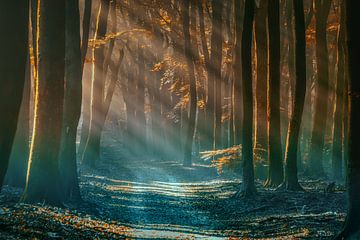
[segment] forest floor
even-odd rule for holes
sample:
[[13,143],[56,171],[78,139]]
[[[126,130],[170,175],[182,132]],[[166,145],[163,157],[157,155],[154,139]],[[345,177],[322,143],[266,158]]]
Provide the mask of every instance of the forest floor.
[[219,175],[212,166],[199,164],[186,168],[173,161],[140,160],[126,157],[120,152],[103,153],[102,160],[95,170],[81,168],[81,191],[85,202],[79,206],[66,205],[62,208],[51,207],[41,204],[33,205],[18,203],[22,190],[9,187],[5,187],[0,195],[0,239],[331,239],[340,229],[344,221],[346,208],[345,192],[339,188],[330,193],[324,191],[327,184],[322,181],[313,181],[301,182],[307,192],[302,193],[290,192],[279,192],[263,188],[261,182],[257,183],[259,193],[254,199],[248,200],[232,198],[239,187],[240,182],[236,177]]

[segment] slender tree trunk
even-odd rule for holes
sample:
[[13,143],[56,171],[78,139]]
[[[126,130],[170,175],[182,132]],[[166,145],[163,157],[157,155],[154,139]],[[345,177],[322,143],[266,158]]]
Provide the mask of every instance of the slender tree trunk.
[[31,84],[31,68],[28,55],[27,59],[24,88],[23,93],[21,106],[20,110],[15,138],[10,157],[9,167],[6,176],[6,184],[16,187],[25,188],[26,177],[27,161],[29,157],[29,151],[30,115],[30,106]]
[[3,184],[14,139],[18,120],[18,116],[22,100],[25,77],[26,62],[28,45],[28,21],[29,3],[25,0],[20,1],[3,1],[0,10],[0,32],[3,37],[0,38],[0,111],[2,115],[0,119],[0,191]]
[[268,88],[268,146],[269,168],[269,174],[268,179],[265,185],[269,187],[275,187],[281,184],[283,180],[283,165],[281,143],[280,116],[280,27],[279,0],[274,0],[268,2],[268,18],[269,40],[269,65]]
[[217,149],[222,147],[221,140],[221,128],[222,106],[222,97],[221,90],[223,85],[221,75],[222,53],[222,44],[223,40],[222,33],[223,35],[222,25],[223,0],[212,0],[212,6],[213,10],[212,17],[212,26],[211,47],[211,51],[210,62],[212,71],[209,77],[213,83],[215,87],[214,91],[215,97],[214,101],[215,107],[215,115],[214,138],[214,142],[213,146]]
[[65,1],[41,0],[38,9],[38,43],[38,50],[37,57],[42,56],[38,60],[37,76],[35,86],[36,90],[35,97],[34,126],[30,154],[26,186],[24,191],[22,200],[28,202],[40,202],[44,201],[53,204],[59,204],[62,200],[60,183],[61,184],[58,168],[58,157],[61,138],[61,134],[64,92],[64,70],[65,48]]
[[[243,175],[242,189],[236,194],[245,197],[250,197],[256,193],[256,190],[254,180],[253,151],[253,140],[252,136],[253,132],[253,111],[252,66],[252,44],[254,13],[255,0],[245,0],[245,12],[241,45],[242,76],[243,110],[244,110],[243,119],[243,124],[244,126],[242,134],[242,147]],[[239,19],[240,9],[236,8],[236,18]],[[237,42],[239,39],[239,35],[237,35]],[[239,6],[238,2],[235,6]],[[239,81],[239,79],[235,79],[235,81]],[[239,52],[235,53],[239,55]],[[236,0],[237,2],[241,0]]]
[[[203,1],[199,0],[197,2],[198,9],[199,23],[199,28],[200,36],[202,51],[204,57],[205,65],[205,70],[207,74],[210,70],[210,59],[207,41],[205,29],[205,20],[203,6]],[[201,147],[201,150],[209,150],[209,142],[212,137],[208,131],[209,126],[208,128],[207,123],[205,124],[199,124],[198,127],[199,134]],[[206,104],[206,107],[199,112],[199,122],[206,122],[210,116],[208,106],[209,102],[209,99],[206,100],[206,92],[205,90],[203,94],[203,98]],[[209,85],[208,87],[207,91],[208,89],[209,91]],[[204,86],[205,88],[205,83]]]
[[338,32],[338,41],[337,64],[337,73],[336,92],[335,96],[336,100],[334,112],[334,125],[333,138],[332,161],[332,167],[333,179],[337,181],[341,180],[343,176],[342,174],[343,172],[342,164],[343,156],[342,127],[343,123],[343,113],[345,76],[345,53],[344,49],[345,41],[345,16],[345,1],[342,1],[341,5],[341,9],[340,24]]
[[267,22],[267,9],[268,1],[261,0],[259,7],[256,9],[255,22],[255,33],[257,61],[256,68],[257,66],[256,93],[256,106],[255,139],[255,150],[260,157],[262,161],[268,160],[266,155],[268,147],[267,138],[267,88],[268,62],[268,37],[266,24]]
[[349,130],[349,152],[348,175],[348,183],[347,181],[348,191],[349,207],[343,230],[335,239],[360,239],[360,196],[359,192],[360,186],[360,150],[359,146],[360,128],[359,124],[360,120],[360,65],[359,67],[360,59],[360,48],[359,44],[360,40],[360,34],[358,30],[360,26],[360,16],[358,12],[360,8],[360,2],[347,0],[346,5],[347,46],[348,50],[350,87],[349,97],[350,101]]
[[[90,107],[91,109],[89,98],[86,94],[90,92],[90,88],[87,80],[84,81],[83,88],[82,112],[82,118],[81,129],[80,142],[78,148],[78,156],[82,156],[84,151],[89,130],[90,114]],[[82,72],[82,76],[84,73],[84,66],[88,48],[88,42],[90,34],[90,24],[92,8],[92,0],[85,0],[85,4],[83,17],[82,26],[83,31],[81,43],[81,50]]]
[[[234,4],[235,12],[235,44],[234,61],[233,72],[234,70],[233,93],[233,107],[234,141],[234,145],[239,145],[242,143],[242,139],[243,119],[242,119],[244,111],[243,110],[243,97],[241,93],[242,89],[242,61],[241,57],[242,47],[242,40],[241,38],[243,30],[243,1],[239,0],[235,0]],[[240,173],[240,166],[237,166],[236,172]]]
[[64,99],[63,122],[61,143],[59,159],[61,177],[63,181],[64,200],[81,200],[77,171],[77,164],[76,143],[77,129],[81,112],[82,90],[82,68],[80,44],[80,25],[79,4],[79,0],[66,0],[66,17],[65,38],[66,42],[65,59],[65,92]]
[[295,53],[296,58],[295,63],[296,71],[295,86],[295,93],[292,113],[289,125],[286,144],[285,159],[285,177],[283,187],[287,190],[303,190],[298,182],[297,159],[297,155],[299,143],[299,137],[302,117],[306,93],[306,52],[305,29],[304,9],[302,1],[297,0],[293,0],[293,5],[295,17],[295,34],[296,38],[295,42],[296,46]]
[[[185,46],[184,53],[188,70],[190,87],[190,110],[189,117],[187,125],[187,132],[184,151],[184,158],[183,165],[187,166],[191,165],[192,161],[192,149],[195,126],[196,114],[197,103],[197,99],[196,82],[194,68],[194,57],[190,36],[190,29],[189,31],[190,26],[189,22],[190,22],[189,12],[190,2],[189,0],[185,0],[183,3],[182,15],[183,21],[183,30],[184,34]],[[194,22],[191,23],[194,24]]]
[[[93,53],[95,61],[94,68],[94,73],[93,80],[91,86],[91,100],[90,123],[89,132],[84,151],[82,160],[84,164],[94,167],[96,162],[100,157],[100,143],[104,120],[102,114],[101,115],[103,105],[105,82],[104,68],[105,52],[104,45],[93,49]],[[107,29],[107,23],[109,11],[110,0],[102,0],[100,6],[96,27],[95,39],[98,40],[102,39],[105,37]]]
[[323,167],[323,158],[325,127],[327,122],[329,86],[329,68],[328,70],[329,61],[327,43],[327,21],[331,5],[331,0],[326,1],[315,1],[316,7],[316,52],[317,74],[317,84],[316,95],[315,112],[314,123],[312,131],[309,162],[308,173],[313,176],[317,176],[321,177],[325,175]]

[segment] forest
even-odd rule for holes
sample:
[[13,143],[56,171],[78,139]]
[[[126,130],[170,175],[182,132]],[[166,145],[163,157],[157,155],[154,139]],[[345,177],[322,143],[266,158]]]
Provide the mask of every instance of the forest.
[[353,0],[19,0],[3,0],[0,8],[0,239],[254,239],[360,239],[360,1]]

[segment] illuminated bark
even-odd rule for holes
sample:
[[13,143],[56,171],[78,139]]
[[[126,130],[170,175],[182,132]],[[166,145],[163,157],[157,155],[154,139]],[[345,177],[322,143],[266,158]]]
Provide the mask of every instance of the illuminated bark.
[[62,200],[61,191],[61,182],[58,168],[59,164],[58,157],[61,138],[61,134],[64,92],[64,70],[65,48],[65,1],[41,0],[39,6],[37,28],[38,63],[36,83],[35,100],[34,123],[33,134],[30,153],[26,187],[24,191],[22,200],[28,202],[45,202],[53,204],[60,204]]
[[[94,68],[94,73],[93,80],[91,86],[91,104],[90,119],[89,134],[88,134],[84,151],[82,158],[83,163],[93,167],[95,163],[100,157],[100,143],[103,126],[105,119],[103,119],[103,114],[101,114],[103,107],[104,92],[105,86],[105,80],[106,76],[103,72],[107,69],[104,69],[105,53],[105,49],[103,45],[93,49],[94,61],[95,59]],[[110,0],[102,0],[100,7],[96,25],[95,39],[98,40],[105,38],[107,30],[107,26],[109,11]]]
[[332,175],[333,179],[337,181],[342,180],[343,174],[343,143],[342,139],[343,133],[342,129],[343,121],[343,111],[344,99],[345,77],[345,53],[344,49],[345,45],[345,33],[346,35],[345,26],[345,10],[344,3],[342,3],[341,8],[340,24],[338,32],[338,40],[337,63],[337,76],[335,97],[336,99],[334,113],[334,125],[333,138],[332,161]]

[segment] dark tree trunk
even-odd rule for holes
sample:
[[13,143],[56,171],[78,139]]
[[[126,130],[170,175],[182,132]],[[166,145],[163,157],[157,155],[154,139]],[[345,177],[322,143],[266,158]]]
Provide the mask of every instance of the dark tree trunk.
[[316,9],[316,52],[317,74],[317,83],[314,124],[312,131],[309,162],[308,171],[307,171],[309,175],[321,177],[325,175],[323,167],[323,160],[324,140],[326,127],[328,109],[329,75],[329,68],[328,70],[329,61],[327,43],[327,21],[331,5],[331,0],[325,1],[315,1]]
[[345,28],[345,1],[342,1],[341,5],[341,9],[340,24],[338,32],[338,38],[337,67],[337,71],[336,94],[335,96],[336,100],[334,114],[334,125],[333,138],[332,161],[332,176],[334,180],[338,181],[342,180],[343,174],[343,143],[342,139],[343,111],[344,98],[345,76],[345,53],[344,49],[345,45],[345,37],[346,33]]
[[30,67],[29,56],[27,58],[24,89],[23,93],[21,106],[19,115],[18,120],[16,133],[10,157],[9,167],[6,174],[6,184],[16,187],[23,188],[25,187],[26,177],[27,163],[29,156],[29,144],[30,122],[30,106],[31,84],[31,71]]
[[[105,57],[105,51],[104,44],[92,50],[95,60],[93,81],[91,85],[91,103],[90,120],[89,133],[87,138],[82,160],[84,164],[94,167],[96,162],[100,157],[100,143],[104,120],[101,113],[103,105],[105,82],[104,65]],[[97,40],[103,39],[105,37],[107,30],[107,26],[109,11],[110,0],[102,0],[98,16],[97,23],[97,31],[95,34]]]
[[[192,162],[192,149],[195,126],[196,114],[197,103],[197,99],[196,82],[194,68],[194,55],[192,49],[189,26],[190,19],[189,14],[190,0],[185,0],[183,3],[182,15],[183,19],[183,28],[185,44],[184,55],[185,55],[188,72],[189,76],[190,90],[190,109],[189,118],[187,124],[187,129],[184,152],[184,157],[183,164],[186,166],[190,166]],[[193,21],[192,24],[196,24]]]
[[0,191],[5,176],[17,126],[19,112],[22,100],[24,84],[28,43],[28,1],[24,0],[20,1],[3,1],[0,10],[0,31],[2,36],[0,40],[0,111],[2,115],[0,119]]
[[65,48],[65,1],[42,0],[39,7],[41,16],[38,25],[38,64],[36,81],[35,86],[36,90],[35,97],[34,126],[29,162],[27,181],[22,200],[28,202],[45,202],[53,204],[58,204],[62,201],[60,175],[58,169],[58,157],[61,138],[61,134],[64,92],[64,70]]
[[360,48],[359,44],[360,40],[360,33],[358,30],[360,27],[360,16],[358,10],[360,7],[360,2],[347,0],[346,3],[346,10],[347,20],[346,24],[347,30],[347,44],[348,52],[350,88],[349,95],[350,102],[349,129],[349,152],[348,175],[348,193],[349,205],[348,212],[343,230],[335,239],[360,239],[360,196],[359,192],[360,188],[360,151],[359,144],[360,128],[359,124],[360,120],[360,65],[359,67],[360,59]]
[[221,91],[223,85],[221,75],[222,53],[222,47],[223,37],[222,24],[223,0],[212,0],[212,6],[213,10],[212,17],[212,24],[211,47],[211,51],[210,62],[212,71],[210,71],[211,73],[209,76],[214,85],[214,91],[215,97],[214,101],[215,107],[215,112],[214,141],[214,145],[213,145],[215,149],[222,147],[221,140],[222,140],[221,133],[222,102]]
[[256,59],[257,74],[256,85],[256,115],[255,138],[255,151],[260,157],[262,161],[268,160],[266,155],[268,147],[267,138],[267,91],[268,59],[268,39],[266,23],[267,23],[267,9],[268,1],[261,1],[259,6],[256,10],[255,21],[255,29],[256,51],[257,56]]
[[279,0],[274,0],[268,2],[268,18],[269,40],[269,65],[268,88],[268,147],[269,169],[269,174],[268,179],[265,185],[269,187],[275,187],[281,184],[283,180],[283,165],[281,143],[280,116],[280,27]]
[[[245,12],[241,45],[242,76],[243,110],[244,111],[243,118],[242,145],[243,176],[242,189],[236,194],[245,197],[250,197],[256,193],[256,190],[254,180],[253,151],[253,140],[252,136],[253,132],[253,111],[252,66],[252,49],[254,12],[255,0],[245,0]],[[238,8],[235,8],[237,19],[238,19],[240,13]],[[237,34],[237,41],[241,37]],[[235,81],[239,81],[239,79],[235,79]],[[239,52],[235,53],[239,55]]]
[[78,180],[77,169],[76,138],[78,124],[81,112],[82,90],[82,68],[80,44],[80,27],[79,4],[78,0],[66,0],[66,17],[65,38],[66,42],[65,63],[65,88],[64,103],[63,118],[62,135],[59,159],[61,179],[63,179],[62,184],[64,195],[64,200],[70,201],[81,199]]
[[296,39],[295,42],[296,46],[295,53],[296,58],[295,61],[296,72],[295,85],[295,93],[293,106],[293,110],[289,124],[286,144],[285,159],[285,177],[283,187],[287,190],[303,190],[298,182],[297,159],[297,155],[299,143],[299,137],[302,117],[306,92],[306,52],[305,29],[304,11],[303,2],[298,0],[293,0],[293,5],[295,17],[295,35]]

